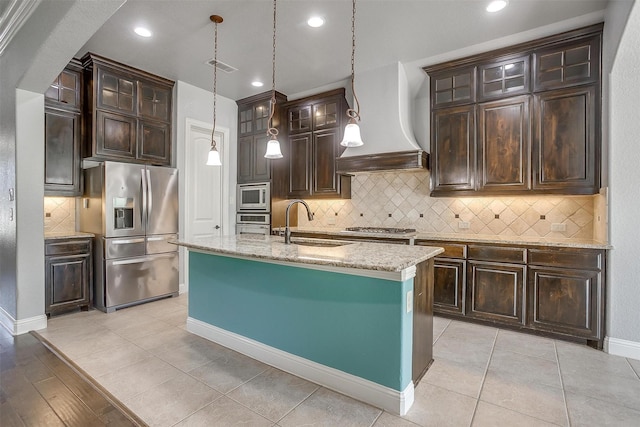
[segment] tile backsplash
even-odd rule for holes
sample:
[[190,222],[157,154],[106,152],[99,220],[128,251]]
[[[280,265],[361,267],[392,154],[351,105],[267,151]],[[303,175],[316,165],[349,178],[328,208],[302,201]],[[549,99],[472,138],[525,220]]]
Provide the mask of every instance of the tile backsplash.
[[[604,226],[594,227],[594,218],[600,219],[603,196],[546,196],[482,197],[434,198],[429,196],[429,173],[425,171],[360,173],[352,177],[352,200],[307,200],[315,216],[314,221],[309,222],[303,210],[299,210],[298,224],[302,227],[329,227],[368,226],[414,228],[422,232],[544,237],[584,239],[593,239]],[[597,208],[598,215],[593,214]]]
[[75,198],[71,197],[44,197],[44,232],[71,232],[76,231]]

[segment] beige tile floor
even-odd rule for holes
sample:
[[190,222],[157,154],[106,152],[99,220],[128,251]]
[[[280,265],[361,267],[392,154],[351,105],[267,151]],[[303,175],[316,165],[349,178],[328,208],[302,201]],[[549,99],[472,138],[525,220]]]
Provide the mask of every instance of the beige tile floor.
[[415,390],[415,402],[407,415],[400,418],[264,364],[186,332],[187,296],[183,295],[106,314],[98,311],[72,313],[51,318],[47,328],[39,332],[151,426],[377,426],[608,426],[640,426],[640,361],[613,356],[580,345],[440,318],[434,321],[434,363]]

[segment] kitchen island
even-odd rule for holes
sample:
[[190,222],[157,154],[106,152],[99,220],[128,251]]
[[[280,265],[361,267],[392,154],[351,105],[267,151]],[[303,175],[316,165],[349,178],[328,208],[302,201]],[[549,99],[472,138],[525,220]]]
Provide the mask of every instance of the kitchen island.
[[288,245],[279,236],[241,235],[175,242],[189,249],[189,315],[186,326],[189,331],[276,367],[397,414],[405,414],[413,402],[413,389],[432,361],[432,304],[433,258],[443,251],[437,247],[415,247],[384,244],[299,239]]

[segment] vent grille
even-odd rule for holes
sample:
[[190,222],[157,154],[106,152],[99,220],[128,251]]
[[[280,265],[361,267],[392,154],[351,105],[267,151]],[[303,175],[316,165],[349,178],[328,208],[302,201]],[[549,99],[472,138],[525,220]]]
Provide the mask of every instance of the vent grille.
[[218,60],[216,63],[215,59],[211,59],[207,61],[206,60],[206,64],[213,67],[214,65],[215,64],[219,70],[223,71],[227,73],[231,73],[237,71],[238,71],[238,69],[232,66]]

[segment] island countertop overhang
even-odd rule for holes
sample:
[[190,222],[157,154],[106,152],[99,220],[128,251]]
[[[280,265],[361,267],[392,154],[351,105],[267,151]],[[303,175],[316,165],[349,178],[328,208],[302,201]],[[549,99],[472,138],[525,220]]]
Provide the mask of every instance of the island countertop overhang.
[[[220,237],[198,238],[173,241],[173,243],[191,250],[215,254],[239,257],[244,257],[258,260],[299,264],[387,272],[401,272],[443,252],[443,248],[435,247],[400,245],[381,243],[357,242],[346,242],[342,245],[325,247],[321,246],[309,246],[302,244],[285,244],[283,238],[278,236],[250,235],[229,235]],[[306,239],[299,239],[304,243]]]

